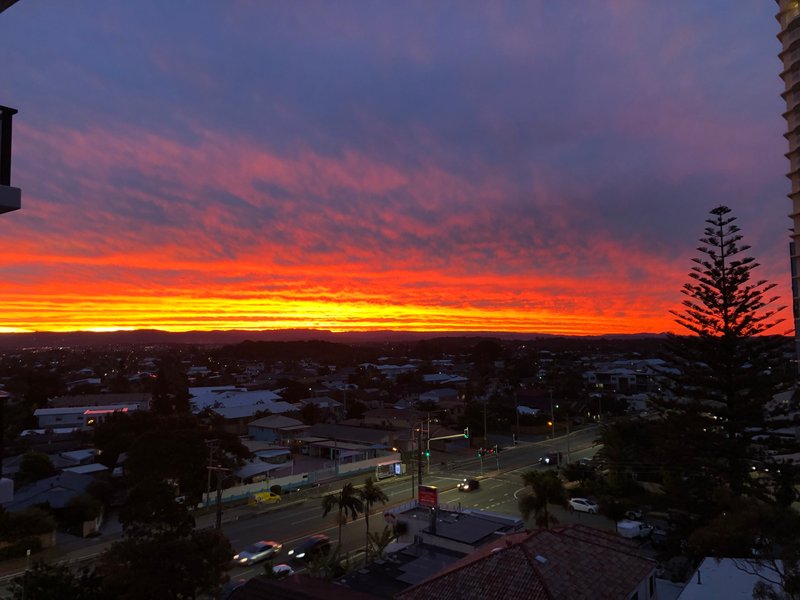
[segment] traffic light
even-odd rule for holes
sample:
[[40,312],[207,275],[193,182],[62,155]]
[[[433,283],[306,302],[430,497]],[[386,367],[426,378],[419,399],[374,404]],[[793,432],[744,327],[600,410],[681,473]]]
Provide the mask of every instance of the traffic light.
[[480,448],[477,453],[477,454],[479,457],[483,457],[485,455],[486,451],[484,448]]
[[427,450],[424,453],[426,458],[429,458],[430,456],[430,452],[431,451]]
[[547,421],[547,425],[548,427],[552,427],[553,426],[553,422],[551,421]]
[[467,427],[468,428],[464,428],[463,432],[464,438],[469,438],[469,428]]
[[499,448],[497,444],[495,444],[494,447],[494,452],[497,453],[499,452]]

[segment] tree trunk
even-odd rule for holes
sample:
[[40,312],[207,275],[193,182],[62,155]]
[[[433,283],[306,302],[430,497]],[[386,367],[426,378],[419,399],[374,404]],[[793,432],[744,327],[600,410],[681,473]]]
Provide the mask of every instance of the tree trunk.
[[340,548],[341,546],[342,521],[342,507],[341,498],[340,500],[339,506],[338,525],[338,544]]
[[366,532],[365,555],[365,562],[368,562],[369,558],[369,531],[370,533],[369,523],[370,503],[365,503],[365,513]]

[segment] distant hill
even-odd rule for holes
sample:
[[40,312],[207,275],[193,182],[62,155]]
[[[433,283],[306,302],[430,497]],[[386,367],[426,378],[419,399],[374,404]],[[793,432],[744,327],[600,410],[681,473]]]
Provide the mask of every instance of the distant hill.
[[630,334],[613,334],[598,336],[558,336],[550,334],[503,332],[420,332],[388,331],[350,332],[335,333],[328,330],[302,329],[286,329],[282,330],[252,331],[231,330],[223,331],[195,331],[174,333],[158,330],[147,330],[100,332],[44,332],[0,334],[0,349],[5,351],[24,348],[113,346],[120,345],[165,345],[176,344],[199,345],[222,345],[235,344],[246,341],[306,341],[315,340],[349,344],[400,342],[412,342],[440,338],[490,338],[506,340],[529,340],[551,338],[576,338],[586,340],[636,339],[659,338],[665,335],[652,333]]

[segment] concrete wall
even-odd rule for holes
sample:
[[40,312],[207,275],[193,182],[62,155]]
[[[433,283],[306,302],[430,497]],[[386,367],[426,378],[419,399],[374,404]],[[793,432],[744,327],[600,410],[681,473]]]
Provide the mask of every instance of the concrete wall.
[[[272,486],[277,485],[281,486],[282,490],[298,490],[308,486],[333,479],[337,476],[337,470],[333,467],[325,469],[290,475],[278,478],[273,478],[255,483],[228,488],[222,491],[222,504],[239,500],[245,500],[257,493],[270,490]],[[393,461],[400,462],[400,454],[390,455],[338,466],[338,475],[353,475],[360,472],[369,473],[374,473],[377,465]],[[214,505],[216,501],[216,494],[212,492],[209,499],[209,505]]]

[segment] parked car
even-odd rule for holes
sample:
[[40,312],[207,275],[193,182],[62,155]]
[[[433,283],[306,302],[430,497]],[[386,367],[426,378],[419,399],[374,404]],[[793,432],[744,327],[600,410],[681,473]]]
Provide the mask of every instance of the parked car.
[[289,551],[288,554],[292,560],[298,561],[309,562],[315,555],[327,555],[330,551],[331,546],[329,538],[323,534],[316,534],[306,539],[298,546],[294,549]]
[[465,478],[464,480],[458,483],[457,487],[459,491],[469,491],[480,488],[480,484],[478,480],[473,478]]
[[273,541],[259,541],[249,546],[233,556],[233,561],[240,565],[249,565],[272,557],[281,551],[282,547],[280,543]]
[[294,574],[294,569],[290,565],[286,564],[279,564],[273,566],[272,570],[274,575],[278,578],[282,578],[290,576]]
[[563,457],[562,453],[558,452],[552,452],[543,456],[539,459],[539,463],[545,465],[550,466],[559,465],[563,461]]
[[598,511],[598,505],[594,501],[584,498],[570,498],[569,503],[570,509],[580,512],[585,512],[591,514],[596,514]]
[[625,514],[625,518],[632,521],[636,521],[641,520],[644,512],[640,509],[633,508],[626,510]]
[[653,531],[652,527],[638,521],[628,519],[620,521],[617,525],[617,530],[620,536],[630,539],[644,539],[650,536]]

